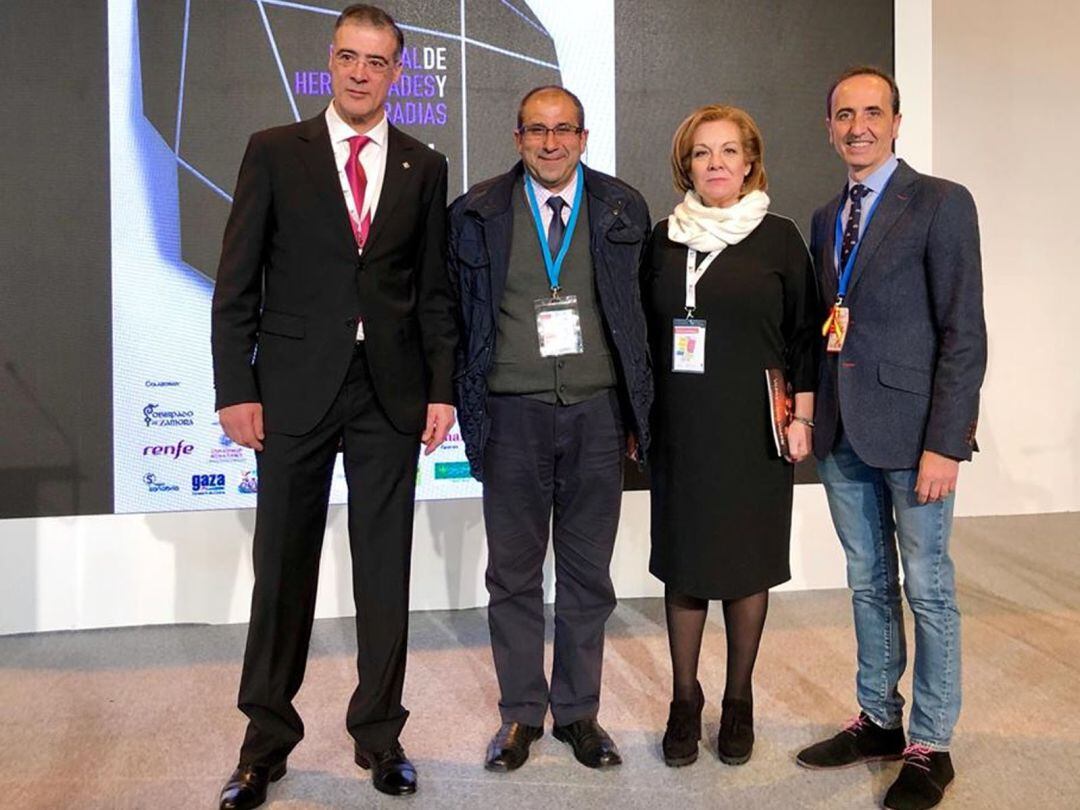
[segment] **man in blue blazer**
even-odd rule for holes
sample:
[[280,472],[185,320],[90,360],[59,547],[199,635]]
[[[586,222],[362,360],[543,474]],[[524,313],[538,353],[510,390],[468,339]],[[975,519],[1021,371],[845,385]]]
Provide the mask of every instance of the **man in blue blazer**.
[[[875,759],[904,759],[904,765],[883,801],[890,808],[931,808],[939,803],[954,774],[948,749],[960,706],[960,626],[949,540],[959,462],[971,459],[986,352],[977,210],[969,192],[960,185],[918,173],[892,154],[901,119],[898,88],[890,76],[874,68],[858,67],[845,72],[829,90],[826,122],[831,142],[847,166],[849,178],[841,194],[813,214],[811,249],[828,309],[823,315],[826,350],[816,397],[816,453],[833,520],[846,554],[858,648],[857,694],[861,712],[838,735],[800,751],[797,762],[809,768],[835,768]],[[906,747],[898,683],[907,663],[899,580],[899,564],[905,572],[904,590],[916,621],[913,699]]]

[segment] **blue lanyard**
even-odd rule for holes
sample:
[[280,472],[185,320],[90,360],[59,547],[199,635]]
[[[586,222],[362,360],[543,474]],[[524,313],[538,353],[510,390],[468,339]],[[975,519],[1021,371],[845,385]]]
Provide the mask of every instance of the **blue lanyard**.
[[[858,239],[849,256],[841,274],[838,286],[837,297],[840,301],[845,298],[858,252],[869,225],[878,205],[884,197],[891,179],[891,175],[863,217],[860,225]],[[845,197],[838,209],[835,226],[835,239],[836,261],[838,262],[843,236],[842,229],[842,215],[847,196],[845,191]]]
[[525,182],[526,191],[540,244],[541,252],[544,259],[547,274],[553,291],[558,290],[562,265],[569,248],[574,231],[580,209],[584,184],[583,170],[579,162],[577,169],[577,185],[569,219],[558,256],[554,258],[551,256],[542,220],[531,179],[526,175]]

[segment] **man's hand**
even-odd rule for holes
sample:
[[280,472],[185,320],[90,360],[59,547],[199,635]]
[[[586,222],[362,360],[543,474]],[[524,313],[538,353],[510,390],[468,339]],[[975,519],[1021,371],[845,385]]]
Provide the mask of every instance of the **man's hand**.
[[918,503],[924,504],[941,500],[949,496],[955,489],[958,476],[959,462],[955,460],[928,450],[921,455],[915,489]]
[[255,402],[249,402],[232,405],[222,408],[218,413],[220,425],[228,437],[239,445],[259,451],[263,450],[262,441],[265,437],[263,425],[263,407],[261,403]]
[[639,461],[638,452],[639,447],[636,435],[632,432],[627,434],[626,441],[626,454],[627,458],[635,462]]
[[453,405],[438,403],[430,403],[427,408],[427,415],[424,432],[421,437],[421,443],[425,445],[424,455],[429,455],[442,444],[455,421],[455,413]]
[[809,456],[812,451],[812,431],[809,426],[801,422],[793,420],[787,427],[788,451],[788,460],[794,463],[799,463]]

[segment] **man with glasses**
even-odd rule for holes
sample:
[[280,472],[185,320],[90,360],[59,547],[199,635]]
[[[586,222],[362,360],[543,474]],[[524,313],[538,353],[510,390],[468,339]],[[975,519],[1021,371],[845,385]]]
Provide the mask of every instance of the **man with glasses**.
[[250,718],[237,768],[220,795],[222,810],[257,807],[265,801],[268,784],[284,776],[287,756],[303,735],[303,723],[291,702],[302,683],[314,613],[318,569],[335,457],[340,447],[350,494],[348,520],[357,621],[359,684],[348,706],[347,729],[355,741],[355,762],[372,770],[374,788],[393,795],[415,792],[417,774],[397,741],[408,714],[401,704],[407,645],[408,582],[418,448],[432,452],[453,424],[452,387],[456,326],[445,260],[446,158],[389,125],[383,109],[390,88],[401,74],[402,32],[385,12],[369,5],[346,7],[337,20],[329,63],[333,98],[325,112],[307,121],[254,134],[241,167],[224,242],[213,303],[212,336],[217,406],[222,427],[234,441],[257,452],[259,487],[253,555],[256,580],[238,706]]
[[[623,452],[643,456],[648,444],[647,416],[653,395],[637,277],[650,226],[646,203],[636,190],[580,163],[588,138],[581,101],[562,87],[546,86],[531,90],[520,103],[514,140],[522,160],[507,173],[476,185],[452,205],[450,212],[450,271],[459,292],[464,333],[459,345],[456,390],[460,425],[473,475],[484,482],[484,512],[488,543],[489,626],[500,691],[501,726],[488,747],[487,769],[510,772],[525,763],[531,743],[542,735],[547,710],[552,709],[555,737],[571,745],[578,761],[596,769],[620,764],[618,748],[597,721],[605,623],[616,603],[609,570],[620,509]],[[554,662],[549,685],[544,668],[543,566],[550,532],[555,558]]]

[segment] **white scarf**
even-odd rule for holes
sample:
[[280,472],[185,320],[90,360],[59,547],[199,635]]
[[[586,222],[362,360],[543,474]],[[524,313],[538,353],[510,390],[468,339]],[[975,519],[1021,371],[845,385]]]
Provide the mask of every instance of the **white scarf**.
[[767,212],[770,200],[765,192],[758,190],[750,192],[731,207],[712,207],[704,205],[692,189],[687,191],[683,201],[677,205],[668,220],[668,235],[671,240],[701,252],[721,251],[726,247],[740,242],[760,224]]

